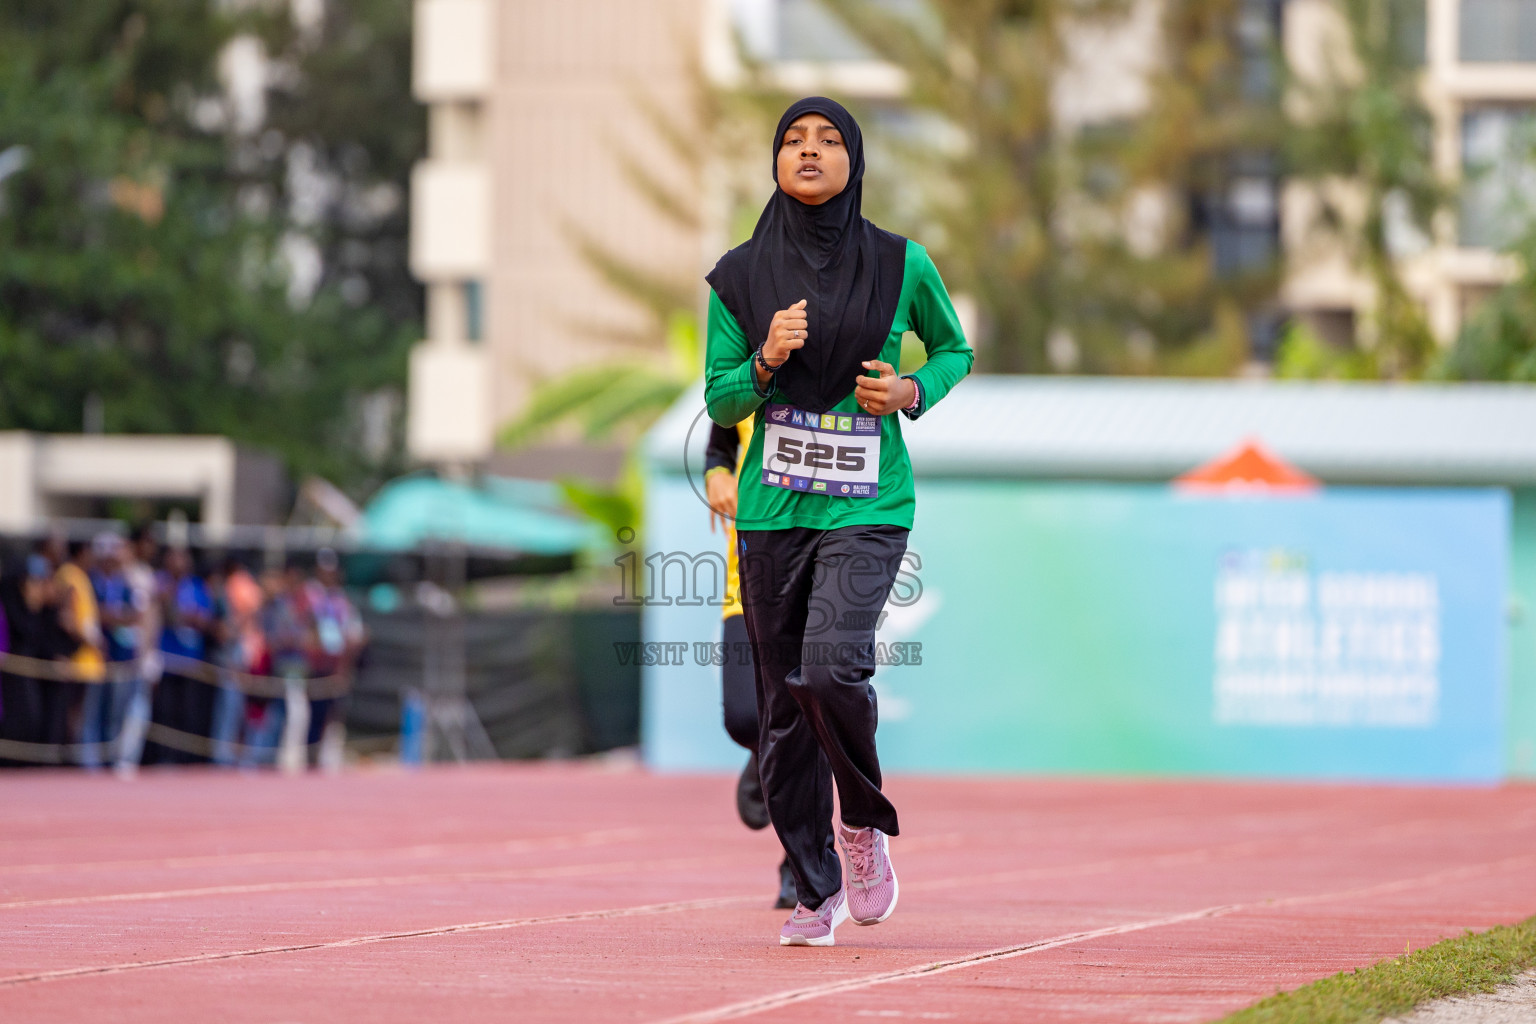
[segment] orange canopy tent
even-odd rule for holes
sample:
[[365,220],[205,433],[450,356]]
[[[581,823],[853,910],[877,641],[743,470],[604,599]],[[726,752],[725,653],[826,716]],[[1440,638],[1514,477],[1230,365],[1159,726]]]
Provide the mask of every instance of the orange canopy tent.
[[1176,478],[1173,484],[1181,490],[1209,493],[1253,492],[1294,494],[1312,492],[1320,487],[1320,482],[1310,475],[1290,465],[1268,450],[1256,438],[1249,438],[1227,453],[1197,467]]

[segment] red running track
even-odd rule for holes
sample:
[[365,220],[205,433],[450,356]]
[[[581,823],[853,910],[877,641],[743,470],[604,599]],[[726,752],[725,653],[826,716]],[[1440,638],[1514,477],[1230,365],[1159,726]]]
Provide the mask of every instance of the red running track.
[[360,771],[336,777],[282,778],[193,770],[145,774],[132,783],[57,771],[0,773],[0,1021],[326,1021],[679,1022],[800,1020],[807,1010],[878,1020],[1173,1022],[1209,1020],[1282,988],[1536,912],[1536,788],[1453,789],[1013,779],[897,778],[889,783],[906,831],[891,846],[903,884],[899,911],[881,927],[842,926],[835,949],[780,948],[775,940],[785,912],[769,910],[778,855],[770,834],[750,834],[734,820],[733,780],[582,766],[493,766],[414,773]]

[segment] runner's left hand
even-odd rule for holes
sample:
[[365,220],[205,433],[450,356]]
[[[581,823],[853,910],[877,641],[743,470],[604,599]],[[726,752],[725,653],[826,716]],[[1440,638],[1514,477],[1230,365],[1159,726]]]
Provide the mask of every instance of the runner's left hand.
[[737,514],[737,481],[734,472],[707,472],[705,478],[707,502],[710,508],[710,529],[713,534],[718,519],[722,532],[729,528]]
[[872,415],[887,415],[907,406],[913,399],[916,387],[910,380],[897,376],[894,368],[888,363],[878,360],[869,360],[861,365],[879,376],[860,376],[856,378],[855,396],[860,408]]

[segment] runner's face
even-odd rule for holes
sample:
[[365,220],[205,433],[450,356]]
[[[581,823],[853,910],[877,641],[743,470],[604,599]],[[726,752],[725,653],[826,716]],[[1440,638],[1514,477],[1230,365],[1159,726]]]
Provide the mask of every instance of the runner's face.
[[847,185],[850,172],[849,156],[841,134],[824,115],[808,113],[794,120],[781,139],[777,160],[777,176],[780,189],[806,205],[821,205],[842,192]]

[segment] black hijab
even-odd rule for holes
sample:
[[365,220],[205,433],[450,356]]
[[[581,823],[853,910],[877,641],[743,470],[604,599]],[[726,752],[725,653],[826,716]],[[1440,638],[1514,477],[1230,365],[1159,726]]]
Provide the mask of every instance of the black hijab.
[[889,334],[902,287],[906,239],[873,226],[861,213],[864,154],[860,126],[843,106],[825,97],[809,97],[793,103],[780,119],[774,138],[772,172],[777,185],[777,155],[787,128],[805,113],[823,114],[841,133],[851,167],[845,190],[819,206],[804,204],[777,187],[761,214],[750,240],[725,254],[706,279],[728,310],[733,314],[754,349],[764,344],[774,313],[806,298],[807,337],[776,375],[778,389],[788,402],[809,411],[826,412],[853,391],[857,376],[866,372],[861,364],[878,356]]

